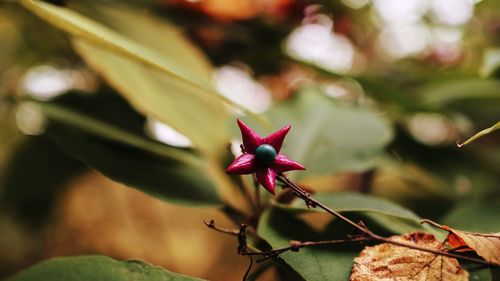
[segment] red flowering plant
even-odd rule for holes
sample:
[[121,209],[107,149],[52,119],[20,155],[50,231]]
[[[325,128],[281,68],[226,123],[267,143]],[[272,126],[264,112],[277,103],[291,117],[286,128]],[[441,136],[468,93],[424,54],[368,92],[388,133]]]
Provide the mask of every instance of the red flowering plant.
[[285,137],[291,128],[290,124],[264,138],[260,136],[238,118],[237,122],[240,129],[243,141],[243,154],[236,158],[226,171],[231,174],[249,174],[254,173],[257,180],[263,187],[271,193],[275,195],[275,183],[277,174],[293,170],[305,170],[304,166],[288,158],[280,152]]
[[[204,243],[213,238],[200,222],[216,217],[233,229],[220,228],[213,220],[205,224],[210,228],[237,237],[239,255],[278,262],[257,264],[252,279],[274,267],[278,280],[378,280],[443,280],[467,280],[467,276],[454,258],[489,266],[500,266],[500,234],[485,234],[459,231],[443,225],[432,224],[450,233],[446,241],[434,241],[431,235],[422,235],[421,214],[425,214],[446,224],[474,222],[466,230],[498,232],[498,200],[495,196],[500,174],[494,158],[498,153],[498,141],[483,142],[484,146],[461,153],[451,144],[465,130],[463,123],[485,126],[497,121],[500,100],[488,93],[498,93],[498,60],[496,51],[483,43],[496,41],[494,16],[495,1],[470,1],[469,11],[484,9],[469,22],[485,31],[473,35],[481,44],[465,44],[469,28],[464,28],[453,56],[439,59],[433,44],[401,65],[391,65],[402,57],[387,59],[385,52],[371,52],[387,28],[369,28],[367,19],[356,20],[362,14],[378,20],[382,5],[367,5],[360,14],[345,1],[208,1],[139,1],[128,8],[91,1],[20,0],[6,1],[0,32],[9,46],[2,72],[8,74],[0,89],[0,122],[2,126],[0,148],[0,210],[0,234],[19,234],[23,247],[0,238],[0,268],[2,278],[43,257],[90,252],[127,258],[144,258],[163,267],[175,264],[186,273],[213,280],[237,280],[228,272],[222,275],[210,265],[232,267],[237,263],[225,243]],[[102,256],[58,258],[27,269],[9,281],[66,280],[198,280],[135,261],[118,261]],[[277,18],[260,17],[242,21],[213,20],[189,9],[215,2],[224,4],[219,7],[248,8],[248,2],[279,2],[290,8]],[[282,153],[283,142],[291,129],[290,124],[267,136],[261,136],[239,119],[243,151],[233,159],[228,148],[231,137],[227,125],[235,110],[264,125],[292,122],[296,131],[286,150],[291,159]],[[69,92],[54,91],[48,96],[36,81],[64,73]],[[109,193],[103,187],[84,194],[78,188],[104,176],[120,184]],[[72,240],[59,246],[62,235],[34,235],[21,218],[31,220],[40,234],[72,229]],[[272,94],[266,112],[246,107],[246,96],[267,103],[267,94],[259,95],[261,85]],[[121,200],[140,195],[122,187],[127,186],[169,203],[168,212],[159,212],[155,199]],[[172,242],[181,247],[162,247],[158,239],[175,231],[194,234]],[[60,44],[46,38],[60,39],[60,32],[52,34],[40,19],[68,34],[68,40]],[[300,183],[294,183],[285,173],[306,168],[295,160],[308,164]],[[488,110],[469,104],[476,87],[486,94],[474,95],[474,103],[488,102]],[[430,27],[445,24],[424,13],[418,13]],[[50,47],[26,56],[21,52],[49,43]],[[45,135],[38,141],[19,136],[16,127],[28,135]],[[499,122],[462,145],[500,128]],[[484,58],[481,78],[473,76],[480,64],[473,59]],[[207,208],[200,212],[190,212],[176,205]],[[124,229],[118,224],[130,221],[141,227]],[[112,234],[93,236],[101,225]],[[395,238],[377,235],[375,229],[388,234],[406,234]],[[217,64],[216,86],[213,81],[211,61]],[[355,242],[385,243],[364,248]],[[424,133],[437,124],[446,125],[428,135]],[[177,223],[189,215],[198,223]],[[78,237],[95,243],[79,247]],[[333,50],[316,56],[315,48]],[[334,220],[315,220],[326,213]],[[342,57],[342,68],[330,62]],[[76,191],[60,193],[66,184]],[[183,27],[179,28],[164,20],[165,16]],[[275,196],[264,196],[260,185]],[[74,197],[86,204],[79,210]],[[308,40],[319,33],[324,40]],[[115,239],[127,234],[135,240]],[[13,55],[21,57],[20,63],[12,60]],[[203,45],[201,52],[191,42]],[[392,200],[409,205],[410,210]],[[74,223],[85,223],[74,230]]]
[[[490,261],[473,258],[459,254],[449,252],[440,248],[429,247],[416,244],[397,241],[392,237],[388,238],[379,235],[373,232],[361,221],[357,223],[325,204],[311,197],[309,193],[283,175],[283,172],[295,170],[305,170],[304,166],[288,158],[280,152],[286,135],[291,129],[290,124],[266,137],[261,137],[238,118],[237,123],[240,129],[243,143],[242,148],[242,155],[238,156],[228,167],[225,171],[231,174],[255,174],[255,180],[271,193],[275,194],[276,181],[277,177],[284,187],[290,188],[297,198],[303,200],[307,208],[319,208],[354,228],[357,234],[349,235],[346,239],[318,241],[308,241],[304,242],[292,240],[288,247],[274,249],[267,251],[260,251],[256,249],[251,249],[247,246],[246,235],[248,227],[258,228],[256,224],[241,224],[240,230],[229,230],[218,227],[213,220],[205,225],[211,228],[224,233],[237,236],[239,241],[238,254],[250,257],[250,266],[242,279],[246,281],[253,264],[253,256],[260,256],[260,261],[276,257],[288,251],[298,252],[302,248],[312,246],[353,242],[377,241],[393,246],[401,246],[407,249],[419,250],[431,255],[460,259],[493,266],[498,266]],[[360,261],[359,265],[355,263],[351,280],[363,277],[371,278],[371,273],[358,273],[363,266]],[[468,273],[461,269],[453,276],[457,278],[466,278]],[[407,251],[402,255],[412,256],[413,252]],[[409,235],[422,236],[421,232],[415,232]],[[449,261],[459,264],[456,260]]]

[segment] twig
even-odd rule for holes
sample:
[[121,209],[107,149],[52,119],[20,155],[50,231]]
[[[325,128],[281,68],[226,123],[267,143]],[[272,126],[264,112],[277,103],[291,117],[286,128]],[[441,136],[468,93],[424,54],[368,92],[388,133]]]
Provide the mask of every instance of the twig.
[[258,181],[257,181],[255,177],[253,180],[254,180],[255,199],[255,204],[257,211],[257,215],[259,215],[262,210],[261,199],[260,193],[260,189]]
[[247,278],[247,280],[252,281],[258,280],[258,278],[273,266],[273,263],[271,261],[260,266],[253,271]]
[[227,229],[216,226],[214,220],[212,220],[208,223],[204,222],[206,226],[219,232],[238,237],[239,244],[238,249],[238,253],[244,256],[260,256],[264,257],[256,262],[259,263],[273,257],[288,251],[298,252],[300,248],[323,245],[329,245],[345,243],[350,242],[356,242],[369,241],[373,238],[366,236],[357,236],[349,237],[345,239],[332,240],[314,241],[303,241],[303,242],[295,240],[290,241],[290,246],[271,250],[270,251],[254,252],[249,251],[246,241],[246,237],[245,233],[248,225],[244,224],[241,225],[239,230],[233,229]]
[[[303,200],[308,208],[314,208],[318,207],[337,218],[352,226],[361,233],[356,236],[349,237],[345,239],[317,241],[307,241],[303,242],[294,240],[290,241],[290,246],[271,250],[270,251],[254,252],[249,251],[246,241],[246,232],[249,224],[241,224],[239,230],[226,229],[216,226],[213,219],[209,223],[204,222],[206,226],[219,232],[238,237],[239,246],[238,247],[238,254],[245,256],[249,256],[250,264],[242,280],[245,281],[249,274],[253,265],[253,256],[261,256],[257,263],[276,257],[288,251],[298,252],[301,248],[322,245],[328,245],[352,242],[377,241],[391,244],[415,250],[432,253],[437,255],[460,259],[488,266],[499,266],[484,260],[455,253],[456,252],[439,250],[434,248],[420,246],[415,244],[398,241],[387,238],[374,233],[365,226],[362,222],[356,223],[338,212],[330,208],[324,204],[311,197],[311,194],[301,188],[282,174],[278,174],[277,179],[287,187],[291,189],[297,197]],[[428,220],[422,220],[422,223],[426,222],[434,225],[438,224]]]
[[312,208],[319,207],[334,216],[349,224],[355,228],[363,233],[371,232],[363,225],[358,224],[352,221],[338,212],[331,209],[322,203],[318,201],[311,197],[311,194],[307,192],[291,181],[283,175],[277,175],[277,179],[288,187],[292,189],[296,196],[303,200],[306,204],[308,208]]
[[429,219],[422,219],[421,221],[420,219],[420,224],[422,224],[426,223],[443,230],[446,231],[448,230],[444,229],[443,228],[440,224],[439,224]]
[[216,231],[234,236],[238,236],[239,234],[239,230],[237,230],[221,228],[215,225],[215,221],[213,220],[211,220],[211,221],[207,223],[208,222],[204,221],[204,224],[208,227]]
[[249,265],[242,279],[243,281],[247,280],[247,278],[253,266],[253,258],[252,256],[248,256],[248,257],[250,261]]
[[335,240],[311,241],[307,241],[303,242],[294,240],[290,241],[290,246],[282,248],[276,249],[270,251],[258,253],[264,256],[263,258],[256,261],[259,263],[268,259],[276,256],[288,251],[298,252],[301,248],[314,246],[325,245],[342,244],[340,243],[357,242],[368,241],[372,239],[369,237],[352,237],[350,238]]
[[415,244],[391,240],[390,238],[383,237],[374,233],[362,224],[357,224],[351,220],[311,197],[309,193],[305,191],[282,174],[280,174],[276,178],[288,187],[292,189],[295,194],[306,203],[309,208],[313,208],[318,207],[329,213],[339,219],[349,224],[371,239],[372,240],[378,241],[417,250],[450,257],[482,264],[490,266],[498,266],[497,264],[491,263],[484,260],[449,252],[426,247],[419,246]]

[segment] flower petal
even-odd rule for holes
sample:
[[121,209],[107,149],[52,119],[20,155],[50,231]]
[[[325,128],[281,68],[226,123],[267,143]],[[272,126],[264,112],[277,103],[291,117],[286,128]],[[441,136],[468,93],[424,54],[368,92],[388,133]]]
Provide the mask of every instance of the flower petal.
[[274,195],[275,193],[275,183],[276,173],[273,169],[269,168],[258,168],[256,172],[257,181],[267,190]]
[[280,173],[292,170],[305,170],[304,166],[292,160],[291,160],[284,155],[282,154],[278,154],[275,159],[272,168],[277,172],[275,173]]
[[263,143],[272,145],[275,149],[277,153],[279,153],[283,143],[285,137],[291,128],[291,125],[288,125],[275,132],[263,139]]
[[242,135],[243,145],[245,149],[246,152],[250,153],[254,153],[256,148],[263,143],[263,142],[262,138],[249,127],[244,123],[241,120],[237,119],[237,122],[240,129]]
[[255,171],[255,167],[254,163],[255,155],[245,153],[236,158],[232,163],[226,170],[226,172],[233,174],[249,174],[254,172]]

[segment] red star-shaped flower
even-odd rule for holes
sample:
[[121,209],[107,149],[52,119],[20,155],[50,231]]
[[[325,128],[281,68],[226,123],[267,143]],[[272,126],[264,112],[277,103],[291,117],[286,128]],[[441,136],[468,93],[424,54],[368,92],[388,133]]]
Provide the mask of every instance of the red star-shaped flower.
[[277,174],[292,170],[305,170],[304,166],[296,162],[289,159],[284,155],[279,153],[286,135],[292,126],[288,125],[264,138],[260,136],[240,120],[236,120],[242,134],[244,153],[235,159],[231,165],[225,170],[229,173],[234,174],[248,174],[255,173],[258,182],[271,193],[275,195],[275,179]]

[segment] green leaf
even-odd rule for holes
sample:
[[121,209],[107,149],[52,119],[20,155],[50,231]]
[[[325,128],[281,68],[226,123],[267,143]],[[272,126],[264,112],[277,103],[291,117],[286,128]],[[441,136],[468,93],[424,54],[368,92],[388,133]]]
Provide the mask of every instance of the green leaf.
[[307,170],[293,173],[293,177],[306,177],[336,173],[342,171],[361,171],[374,167],[378,159],[384,152],[384,148],[391,141],[393,134],[391,127],[381,113],[364,108],[341,104],[322,94],[317,88],[307,88],[297,93],[291,100],[278,104],[269,110],[268,115],[276,128],[291,124],[292,128],[285,141],[283,149],[283,153],[292,159],[304,165]]
[[500,75],[500,49],[498,48],[493,48],[486,50],[484,56],[482,65],[479,71],[480,76],[484,78],[490,77],[491,76],[495,76],[497,79]]
[[[344,192],[340,193],[318,193],[311,196],[336,211],[343,213],[348,216],[354,221],[362,220],[373,230],[388,230],[392,233],[405,233],[418,230],[422,232],[424,228],[419,224],[420,218],[412,212],[396,204],[384,199],[362,194]],[[291,240],[310,241],[316,241],[338,239],[344,239],[352,233],[352,227],[344,222],[337,219],[330,222],[325,229],[320,231],[314,230],[299,218],[298,214],[305,212],[325,212],[318,208],[309,209],[302,200],[294,202],[290,205],[278,205],[265,212],[259,222],[258,234],[274,248],[279,248],[288,246]],[[298,253],[288,252],[280,255],[285,263],[306,280],[348,280],[353,258],[358,255],[362,245],[355,243],[344,243],[340,245],[309,247],[302,248]]]
[[420,98],[422,103],[426,104],[430,111],[436,111],[451,116],[460,117],[464,115],[474,121],[474,123],[480,126],[485,126],[496,121],[500,113],[500,97],[497,92],[500,87],[500,80],[486,80],[475,77],[457,77],[427,84],[416,91]]
[[[372,212],[401,218],[418,222],[420,218],[410,210],[406,209],[401,206],[386,199],[371,195],[352,192],[337,192],[333,193],[329,192],[314,193],[312,197],[333,209],[340,212]],[[295,209],[307,211],[314,211],[325,212],[318,208],[308,208],[303,200],[296,200],[290,207],[291,209]]]
[[[61,192],[62,192],[66,182],[70,180],[76,175],[84,171],[86,167],[80,162],[64,153],[53,141],[46,137],[42,136],[40,137],[31,137],[26,139],[14,149],[6,164],[5,169],[0,170],[0,205],[2,212],[7,211],[14,213],[16,217],[26,220],[33,223],[42,223],[46,221],[52,213],[54,207]],[[50,165],[46,165],[49,158],[50,160]]]
[[500,213],[500,202],[496,201],[491,202],[481,201],[476,202],[465,202],[460,204],[445,216],[445,218],[440,222],[453,228],[467,231],[483,233],[493,233],[500,232],[500,221],[498,217]]
[[204,160],[189,150],[172,147],[149,139],[143,134],[144,118],[132,110],[124,101],[113,95],[105,95],[85,96],[73,93],[63,96],[51,102],[40,103],[43,111],[51,121],[47,131],[64,149],[100,172],[114,180],[143,191],[166,201],[197,206],[221,204],[216,187],[204,169],[207,165]]
[[138,260],[120,261],[104,256],[82,256],[78,257],[74,257],[54,258],[40,263],[29,268],[15,275],[6,281],[36,281],[40,280],[49,281],[87,281],[91,280],[96,281],[105,281],[109,280],[118,281],[174,281],[203,280],[201,279],[170,272],[160,267],[149,264]]
[[500,121],[494,125],[481,131],[477,133],[473,136],[464,142],[460,144],[457,145],[460,147],[461,147],[470,143],[486,135],[491,133],[496,130],[500,129]]
[[[281,259],[279,261],[306,280],[315,281],[344,281],[349,279],[353,259],[358,255],[362,248],[358,243],[348,243],[343,245],[310,247],[303,248],[298,252],[287,252],[280,255]],[[331,223],[324,232],[316,232],[306,224],[292,215],[291,212],[277,208],[273,208],[264,213],[259,223],[258,235],[264,239],[274,248],[288,247],[291,240],[310,241],[315,241],[346,238],[344,235],[349,233],[350,229],[336,220]]]
[[498,89],[500,86],[500,81],[490,80],[485,80],[474,78],[464,78],[459,80],[454,79],[452,80],[447,80],[429,84],[419,89],[418,91],[422,102],[427,105],[437,109],[457,101],[461,100],[484,99],[489,98],[498,100]]
[[201,54],[188,44],[178,31],[162,22],[141,13],[113,8],[100,7],[103,13],[110,13],[114,27],[124,34],[118,32],[70,10],[39,1],[31,0],[21,0],[23,6],[47,21],[71,35],[77,52],[82,55],[86,62],[102,75],[138,110],[146,115],[151,116],[169,125],[192,140],[196,147],[208,154],[220,154],[229,139],[225,126],[228,116],[223,105],[227,100],[215,92],[209,80],[209,67]]
[[362,86],[367,95],[374,99],[384,106],[384,107],[392,117],[397,119],[399,118],[403,119],[404,114],[410,112],[416,112],[427,111],[428,107],[423,104],[415,98],[415,96],[406,94],[406,90],[402,89],[400,85],[397,82],[395,77],[391,75],[394,79],[389,82],[387,76],[381,75],[383,76],[358,76],[356,79]]
[[[417,230],[422,230],[419,217],[411,211],[397,204],[385,199],[371,195],[349,192],[337,192],[333,193],[315,193],[312,197],[336,211],[341,212],[361,213],[376,222],[381,226],[395,233],[404,233]],[[302,200],[297,200],[291,205],[280,205],[280,207],[298,211],[313,212],[325,212],[319,208],[308,208]]]

